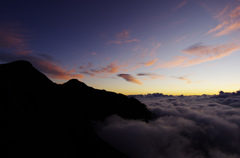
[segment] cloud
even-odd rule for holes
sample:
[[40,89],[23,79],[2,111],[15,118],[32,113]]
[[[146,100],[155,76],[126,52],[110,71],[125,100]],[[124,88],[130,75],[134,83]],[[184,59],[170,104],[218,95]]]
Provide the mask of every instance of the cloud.
[[126,80],[126,81],[131,82],[142,85],[144,83],[141,82],[136,78],[129,74],[119,74],[116,76],[121,77]]
[[147,48],[142,47],[144,46],[138,45],[132,50],[134,51],[138,51],[141,52],[137,55],[141,58],[143,58],[147,56],[154,56],[157,52],[158,48],[162,46],[162,44],[160,42],[156,41],[157,42],[152,42],[152,47],[151,49]]
[[123,32],[119,33],[116,34],[115,37],[117,39],[109,41],[108,40],[107,44],[117,44],[130,43],[135,42],[139,42],[141,41],[135,38],[134,39],[130,39],[130,35],[129,37],[130,32],[125,30]]
[[119,44],[128,43],[136,42],[140,42],[140,40],[136,39],[132,39],[128,40],[120,40],[110,41],[106,43],[109,44],[113,44],[111,43],[115,44]]
[[166,76],[156,74],[154,73],[138,73],[137,76],[147,76],[151,78],[152,79],[163,78]]
[[116,34],[116,38],[118,39],[122,39],[123,40],[127,38],[129,38],[129,36],[130,32],[125,30],[123,32],[119,33]]
[[20,29],[13,25],[7,24],[4,24],[0,25],[0,46],[1,50],[0,55],[0,61],[3,62],[10,62],[18,60],[26,60],[32,63],[34,67],[35,67],[39,70],[44,73],[51,78],[58,79],[67,79],[76,78],[80,79],[84,77],[84,75],[78,74],[76,74],[73,70],[69,71],[64,70],[64,69],[53,62],[53,58],[52,57],[48,55],[43,53],[41,54],[36,54],[34,55],[32,50],[30,50],[29,45],[27,42],[27,36],[23,34],[23,30]]
[[97,53],[96,52],[92,52],[91,55],[97,55]]
[[166,68],[181,67],[185,67],[200,64],[206,62],[215,60],[228,56],[237,51],[240,50],[240,46],[238,44],[232,43],[223,44],[217,45],[203,45],[202,43],[198,43],[189,47],[182,51],[183,54],[185,54],[185,56],[175,56],[174,59],[171,60],[166,62],[160,62],[154,67],[157,68]]
[[18,60],[26,60],[32,63],[34,67],[38,68],[37,69],[45,74],[51,78],[58,79],[67,79],[76,78],[80,79],[84,77],[84,75],[78,74],[73,73],[73,71],[67,71],[62,68],[51,61],[46,59],[46,56],[43,57],[45,58],[41,58],[38,54],[38,56],[30,54],[26,54],[8,53],[0,52],[0,61],[3,62],[10,62]]
[[186,5],[188,0],[185,0],[183,1],[174,8],[174,10],[177,10],[181,8]]
[[171,68],[181,66],[185,61],[189,59],[189,57],[183,56],[175,56],[174,59],[171,60],[166,62],[161,62],[156,65],[155,68]]
[[234,52],[240,50],[240,46],[233,43],[229,43],[227,44],[215,45],[205,46],[201,44],[198,44],[191,46],[188,48],[182,51],[183,53],[188,55],[195,56],[195,58],[189,60],[181,65],[184,67],[192,65],[200,64],[201,63],[218,59],[231,55]]
[[47,54],[37,54],[37,56],[41,57],[47,60],[52,61],[53,59],[53,57]]
[[32,50],[30,50],[27,43],[27,39],[25,35],[22,34],[23,30],[20,29],[12,25],[8,24],[1,24],[0,29],[0,48],[7,50],[13,51],[13,52],[21,54],[25,54],[32,53]]
[[185,38],[186,40],[186,36],[184,36],[180,38],[176,38],[175,42],[176,40],[176,42],[180,42],[184,40]]
[[145,66],[151,66],[155,64],[158,60],[159,59],[153,59],[153,60],[146,62],[138,63]]
[[240,108],[232,105],[240,105],[240,96],[233,96],[226,99],[218,98],[211,96],[187,96],[183,97],[173,96],[171,97],[163,97],[149,98],[141,97],[136,98],[147,105],[148,109],[154,113],[157,118],[147,123],[145,122],[133,120],[125,120],[115,115],[109,117],[103,122],[99,122],[95,128],[99,136],[119,150],[123,152],[131,158],[154,158],[158,157],[177,158],[175,157],[184,158],[217,158],[240,158],[240,139],[239,135],[240,131]]
[[230,7],[231,6],[226,6],[223,10],[216,15],[215,18],[221,18],[225,15],[227,11]]
[[186,83],[193,83],[190,79],[184,76],[180,77],[173,76],[173,78],[176,78],[180,80],[186,81]]
[[234,6],[234,9],[230,9],[230,7],[229,6],[225,7],[218,15],[214,16],[221,21],[220,22],[215,28],[209,30],[207,33],[208,34],[214,33],[214,36],[221,36],[229,34],[240,29],[240,6],[238,5],[239,6]]
[[94,65],[90,63],[87,65],[81,65],[79,68],[79,69],[81,73],[91,75],[92,77],[98,74],[111,74],[119,72],[119,69],[124,66],[124,64],[122,65],[118,65],[118,61],[117,60],[113,62],[112,62],[109,64],[103,67],[97,68],[93,68]]
[[158,42],[154,42],[151,44],[155,47],[152,48],[155,49],[162,46],[162,44]]

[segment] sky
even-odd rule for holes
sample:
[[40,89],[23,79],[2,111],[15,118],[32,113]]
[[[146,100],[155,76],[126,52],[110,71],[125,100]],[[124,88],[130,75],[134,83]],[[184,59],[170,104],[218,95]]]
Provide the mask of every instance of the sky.
[[28,0],[22,1],[10,0],[1,2],[0,9],[0,63],[4,63],[19,60],[28,60],[38,69],[45,74],[54,82],[63,83],[72,78],[76,78],[92,87],[125,94],[142,94],[158,92],[173,95],[185,95],[216,94],[221,90],[230,92],[239,90],[240,84],[240,1],[236,0],[122,0],[90,0],[86,1],[70,0],[32,1]]

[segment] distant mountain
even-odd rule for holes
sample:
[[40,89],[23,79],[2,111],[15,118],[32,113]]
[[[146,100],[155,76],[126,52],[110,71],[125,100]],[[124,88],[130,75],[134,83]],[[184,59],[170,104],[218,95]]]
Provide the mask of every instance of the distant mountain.
[[133,98],[129,98],[123,95],[96,89],[89,87],[85,84],[75,79],[73,79],[61,85],[54,83],[43,74],[36,69],[28,61],[17,61],[10,63],[0,65],[0,87],[1,91],[0,100],[0,142],[3,147],[0,153],[0,157],[34,158],[41,157],[56,157],[73,158],[83,157],[126,158],[127,156],[121,153],[97,136],[93,129],[93,122],[102,120],[111,115],[115,114],[126,119],[137,119],[146,121],[152,118],[151,112],[147,109],[145,105]]

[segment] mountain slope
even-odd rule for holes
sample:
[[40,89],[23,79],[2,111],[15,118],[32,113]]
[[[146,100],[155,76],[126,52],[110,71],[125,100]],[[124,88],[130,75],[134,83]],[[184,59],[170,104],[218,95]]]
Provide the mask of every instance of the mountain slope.
[[44,75],[36,69],[28,61],[18,61],[0,65],[0,85],[1,93],[0,116],[1,127],[0,128],[0,142],[4,147],[0,153],[0,157],[81,157],[84,155],[89,155],[86,157],[125,158],[126,156],[115,149],[99,137],[94,133],[92,122],[102,120],[111,115],[116,114],[127,119],[138,119],[146,121],[151,119],[151,113],[147,110],[146,106],[135,99],[119,94],[102,90],[96,90],[75,79],[73,79],[62,85],[55,84]]

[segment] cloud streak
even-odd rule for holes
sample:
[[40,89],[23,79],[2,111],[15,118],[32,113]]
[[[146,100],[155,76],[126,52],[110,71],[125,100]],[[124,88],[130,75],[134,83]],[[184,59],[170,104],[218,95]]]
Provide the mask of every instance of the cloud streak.
[[129,37],[130,32],[125,30],[123,32],[119,33],[116,34],[115,37],[117,39],[109,41],[108,40],[107,44],[118,44],[129,43],[136,42],[140,42],[140,40],[135,38],[134,39],[130,39],[130,35]]
[[138,73],[137,76],[147,76],[151,78],[152,79],[163,78],[166,76],[156,74],[154,73]]
[[103,67],[95,68],[93,68],[94,65],[90,63],[86,65],[82,65],[79,67],[80,73],[91,75],[93,77],[99,74],[111,74],[116,73],[120,71],[120,68],[124,66],[124,64],[122,65],[118,65],[118,61],[117,60],[113,62],[112,62],[109,64]]
[[117,76],[122,78],[129,82],[135,83],[140,85],[144,84],[136,78],[129,74],[118,74]]
[[174,76],[172,77],[180,80],[186,81],[186,83],[193,83],[190,79],[185,76],[178,77]]
[[205,46],[201,44],[194,45],[182,51],[183,53],[189,55],[197,57],[193,59],[191,59],[189,60],[182,65],[184,67],[192,65],[200,64],[201,63],[218,59],[231,55],[234,52],[240,50],[240,46],[232,43],[228,43],[230,44],[215,45],[209,46]]
[[176,38],[175,42],[180,42],[184,40],[185,38],[186,40],[186,36],[184,36],[180,38]]
[[189,57],[183,56],[175,56],[174,59],[171,60],[166,62],[161,62],[157,64],[154,68],[171,68],[181,66],[185,61],[189,59]]
[[147,66],[151,66],[155,64],[158,60],[159,59],[153,59],[153,60],[146,62],[138,63],[141,65]]
[[214,36],[221,36],[229,34],[240,29],[240,5],[236,6],[235,7],[232,11],[229,6],[225,7],[219,14],[214,17],[218,18],[220,21],[220,23],[214,28],[210,29],[207,33],[208,34],[214,33]]
[[67,79],[76,78],[80,79],[84,77],[84,75],[78,74],[73,71],[67,71],[53,62],[53,58],[50,56],[46,54],[33,54],[28,45],[26,36],[22,34],[22,30],[18,28],[8,24],[9,25],[1,25],[0,28],[0,46],[1,50],[0,55],[0,61],[3,62],[10,62],[18,60],[26,60],[32,63],[34,67],[35,67],[39,70],[44,73],[51,78],[56,79]]
[[202,43],[198,43],[189,47],[182,51],[182,54],[184,54],[184,56],[175,56],[174,59],[171,60],[166,62],[160,62],[154,67],[157,68],[167,68],[182,67],[186,67],[199,64],[210,61],[216,60],[230,55],[235,52],[240,50],[240,46],[238,44],[232,43],[223,44],[217,45],[203,45]]
[[10,50],[16,53],[23,54],[33,53],[31,52],[33,51],[29,49],[27,42],[27,38],[20,32],[24,32],[22,30],[9,24],[8,25],[4,24],[6,25],[1,24],[0,29],[0,48],[7,50]]
[[175,11],[181,8],[186,5],[188,0],[185,0],[183,1],[174,8]]
[[39,70],[44,73],[51,78],[56,79],[65,79],[67,80],[72,78],[76,78],[80,79],[84,77],[84,75],[74,73],[74,71],[67,71],[62,68],[51,61],[47,60],[44,58],[42,58],[39,56],[34,55],[30,54],[24,54],[8,53],[0,52],[0,61],[3,62],[10,62],[18,60],[26,60],[32,63],[34,67],[35,67]]
[[30,50],[29,45],[27,42],[28,41],[25,35],[22,34],[23,30],[20,29],[14,26],[9,24],[7,26],[6,24],[0,26],[0,47],[2,50],[0,53],[0,61],[3,62],[10,62],[18,60],[26,60],[32,63],[34,67],[35,67],[39,70],[44,73],[51,78],[56,79],[65,79],[67,80],[72,78],[76,78],[80,79],[84,77],[84,75],[78,74],[73,71],[74,70],[68,71],[64,70],[64,69],[53,62],[53,58],[50,56],[46,54],[33,54],[33,50]]

